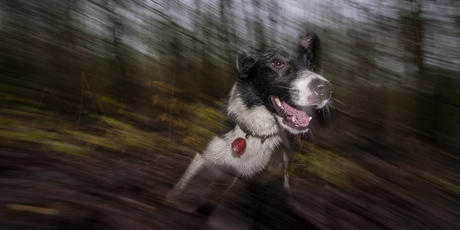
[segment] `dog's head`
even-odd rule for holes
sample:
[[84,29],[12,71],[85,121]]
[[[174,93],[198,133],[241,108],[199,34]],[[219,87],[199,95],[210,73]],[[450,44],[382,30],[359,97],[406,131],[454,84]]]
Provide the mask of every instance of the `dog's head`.
[[327,105],[331,97],[331,86],[328,80],[312,71],[315,69],[314,61],[317,38],[316,34],[308,32],[305,36],[301,37],[297,48],[293,53],[280,48],[262,49],[240,52],[237,57],[237,66],[239,73],[239,78],[238,82],[239,86],[245,89],[245,93],[241,95],[246,104],[249,108],[253,106],[263,106],[269,111],[275,114],[276,119],[282,127],[294,134],[300,134],[308,131],[310,122],[314,111]]

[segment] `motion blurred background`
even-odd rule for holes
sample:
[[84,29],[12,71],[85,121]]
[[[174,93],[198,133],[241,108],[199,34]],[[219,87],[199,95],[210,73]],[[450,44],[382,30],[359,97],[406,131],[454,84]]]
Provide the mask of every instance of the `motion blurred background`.
[[334,87],[332,113],[313,125],[315,140],[294,156],[290,171],[293,177],[293,191],[302,205],[301,216],[316,228],[327,229],[379,228],[458,229],[460,216],[460,153],[460,2],[452,0],[374,1],[352,0],[344,1],[322,0],[301,1],[163,0],[141,1],[82,0],[68,1],[0,1],[0,146],[0,223],[8,228],[44,228],[55,227],[131,229],[196,228],[206,222],[207,214],[193,215],[161,205],[161,198],[177,180],[195,152],[202,150],[211,137],[226,130],[222,123],[225,100],[236,77],[235,58],[237,51],[251,46],[276,45],[291,47],[300,35],[308,30],[316,32],[321,40],[320,64],[317,71],[331,81]]

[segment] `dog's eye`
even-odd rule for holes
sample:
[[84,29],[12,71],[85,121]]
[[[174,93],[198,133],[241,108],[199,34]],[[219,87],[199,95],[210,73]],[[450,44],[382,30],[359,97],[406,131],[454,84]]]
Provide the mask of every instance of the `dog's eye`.
[[280,68],[284,67],[284,62],[280,60],[276,59],[271,62],[271,66],[272,66],[279,69]]

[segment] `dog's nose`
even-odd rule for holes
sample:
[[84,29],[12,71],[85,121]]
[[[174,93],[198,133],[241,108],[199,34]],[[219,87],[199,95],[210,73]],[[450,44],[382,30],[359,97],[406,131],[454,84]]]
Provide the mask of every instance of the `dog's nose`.
[[331,84],[327,81],[317,78],[316,78],[312,80],[309,85],[310,90],[314,93],[314,96],[319,100],[323,100],[327,99],[331,97]]

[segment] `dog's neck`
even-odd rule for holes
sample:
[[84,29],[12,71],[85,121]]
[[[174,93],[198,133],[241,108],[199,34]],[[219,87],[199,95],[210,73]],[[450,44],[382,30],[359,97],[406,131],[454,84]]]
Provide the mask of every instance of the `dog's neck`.
[[279,133],[274,133],[266,135],[262,134],[258,134],[249,129],[247,126],[240,122],[236,120],[235,122],[238,127],[246,134],[245,137],[245,139],[248,139],[249,137],[253,137],[261,139],[261,144],[263,144],[267,138],[269,138],[278,134]]
[[259,138],[263,141],[269,137],[275,136],[280,134],[280,128],[278,123],[274,116],[262,105],[249,108],[245,105],[241,96],[236,90],[236,84],[232,89],[230,94],[229,105],[227,109],[228,114],[248,137],[251,136]]

